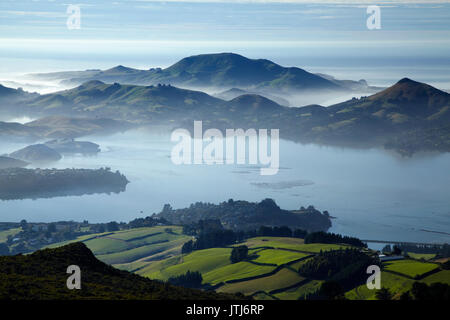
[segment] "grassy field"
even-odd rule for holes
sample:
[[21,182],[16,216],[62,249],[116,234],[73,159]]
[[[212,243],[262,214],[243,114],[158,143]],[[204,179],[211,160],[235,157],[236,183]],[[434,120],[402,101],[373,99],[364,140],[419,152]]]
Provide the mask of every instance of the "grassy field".
[[8,236],[13,236],[18,233],[23,229],[20,228],[11,228],[13,229],[3,230],[5,231],[0,231],[0,243],[3,243],[7,241]]
[[274,295],[275,297],[281,300],[298,300],[299,298],[304,296],[305,294],[314,292],[319,289],[322,282],[317,280],[313,280],[303,285],[278,293]]
[[205,283],[209,283],[214,285],[226,281],[245,278],[264,274],[273,271],[276,267],[266,266],[261,266],[257,265],[247,262],[239,262],[234,264],[230,264],[213,270],[203,274],[203,279]]
[[[390,289],[391,292],[394,293],[394,297],[399,297],[402,293],[411,289],[412,284],[416,281],[396,274],[382,271],[381,276],[381,286]],[[372,300],[376,299],[376,290],[369,290],[365,283],[356,288],[347,292],[345,295],[347,299]],[[450,270],[444,270],[433,274],[419,281],[429,284],[439,282],[450,284]]]
[[196,251],[182,257],[171,258],[160,261],[156,261],[147,267],[138,271],[138,274],[152,278],[166,280],[170,277],[186,273],[188,271],[197,271],[203,274],[226,265],[230,264],[230,260],[231,248],[210,248],[212,249],[207,249]]
[[[394,274],[387,272],[381,271],[381,287],[384,287],[390,289],[390,291],[399,295],[404,292],[409,290],[414,282],[414,280],[410,279]],[[351,290],[345,294],[346,298],[353,300],[375,300],[376,290],[369,290],[366,284],[363,284]]]
[[[247,240],[244,244],[249,247],[249,255],[252,260],[231,264],[230,257],[232,248],[213,248],[195,251],[181,256],[181,246],[192,238],[182,234],[182,228],[174,226],[160,226],[162,227],[142,228],[83,236],[69,242],[83,241],[99,259],[118,268],[130,271],[154,279],[166,280],[172,276],[183,274],[189,271],[199,271],[202,275],[204,284],[214,285],[224,282],[262,275],[272,272],[276,267],[321,251],[341,249],[349,246],[330,244],[305,244],[301,238],[259,237]],[[252,295],[256,299],[267,299],[296,300],[308,293],[316,291],[322,282],[313,280],[303,285],[278,293],[270,294],[273,290],[285,288],[304,280],[297,272],[299,267],[306,261],[301,261],[284,267],[275,274],[256,279],[225,284],[217,289],[222,292],[241,292],[247,295]],[[382,271],[382,287],[387,287],[397,296],[410,289],[415,280],[410,279],[438,268],[437,264],[408,259],[384,262],[386,271]],[[348,299],[375,299],[375,290],[369,290],[364,284],[345,293]],[[450,271],[440,271],[421,280],[426,283],[441,282],[450,283]],[[0,239],[7,236],[4,232],[0,234]],[[431,258],[422,255],[415,258]],[[61,246],[64,242],[53,246]],[[258,265],[258,263],[271,265]],[[398,272],[394,274],[388,271]]]
[[292,264],[288,266],[290,267],[288,268],[291,268],[296,271],[298,272],[299,269],[301,265],[302,265],[307,261],[310,259],[306,259]]
[[257,237],[249,239],[244,243],[239,245],[245,245],[250,248],[261,247],[287,248],[290,249],[295,248],[295,247],[304,243],[303,239],[292,238],[276,237]]
[[315,243],[311,244],[304,244],[304,240],[296,238],[272,237],[256,237],[248,240],[242,244],[249,247],[249,248],[268,247],[286,249],[294,250],[312,253],[317,253],[321,250],[325,251],[330,250],[336,250],[350,247],[348,245],[326,244]]
[[436,255],[437,254],[432,254],[416,253],[408,253],[408,254],[411,258],[418,259],[430,260],[434,258]]
[[275,299],[270,295],[264,292],[259,292],[255,294],[254,293],[253,298],[256,300],[277,300]]
[[289,251],[278,249],[267,249],[256,252],[257,258],[251,260],[259,263],[263,263],[279,265],[283,264],[302,258],[306,257],[308,254]]
[[413,260],[406,259],[404,260],[400,260],[385,262],[384,265],[385,270],[397,272],[413,278],[414,278],[432,270],[438,268],[438,265],[431,263],[425,263]]
[[450,270],[443,270],[428,276],[420,281],[426,283],[428,284],[431,284],[437,282],[445,283],[450,285]]
[[287,268],[283,268],[275,274],[270,276],[257,279],[229,284],[227,284],[219,288],[218,291],[221,292],[233,293],[240,292],[244,294],[249,295],[259,291],[264,291],[268,293],[273,290],[277,289],[286,288],[305,279],[298,275],[298,273],[294,272]]
[[85,243],[88,248],[92,250],[96,257],[104,262],[125,270],[132,271],[142,268],[151,263],[147,260],[158,259],[164,259],[181,253],[181,248],[184,243],[188,241],[191,237],[182,234],[182,227],[176,226],[157,226],[149,228],[138,228],[113,232],[107,232],[99,234],[93,234],[81,236],[73,240],[54,244],[48,247],[58,247],[69,243],[81,241]]

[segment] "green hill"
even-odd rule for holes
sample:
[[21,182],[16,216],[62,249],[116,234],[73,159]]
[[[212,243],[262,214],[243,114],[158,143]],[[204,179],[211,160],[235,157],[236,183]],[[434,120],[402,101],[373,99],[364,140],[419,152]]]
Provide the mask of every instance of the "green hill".
[[153,114],[157,115],[164,111],[162,115],[166,118],[174,115],[172,113],[191,111],[197,108],[212,108],[220,104],[222,100],[210,96],[202,92],[189,90],[180,89],[175,87],[162,85],[150,86],[122,85],[118,83],[111,84],[107,84],[97,80],[92,80],[72,89],[50,94],[42,95],[28,104],[29,108],[49,114],[59,114],[86,115],[87,112],[95,115],[121,119],[139,119],[141,116],[148,120]]
[[431,122],[437,122],[448,123],[450,120],[450,94],[423,83],[417,82],[407,78],[403,78],[394,85],[376,94],[360,100],[356,99],[332,106],[329,109],[338,116],[349,118],[345,115],[373,116],[376,119],[399,125],[418,120],[425,120]]
[[[404,78],[390,88],[368,97],[356,98],[326,108],[318,105],[312,105],[301,107],[284,107],[271,100],[257,94],[243,94],[229,101],[219,99],[202,92],[177,88],[170,85],[142,86],[116,83],[107,84],[97,80],[92,80],[72,89],[36,97],[19,105],[9,105],[11,110],[22,109],[24,114],[32,114],[42,116],[53,115],[90,118],[92,122],[67,127],[63,125],[47,124],[42,120],[40,126],[33,124],[26,125],[0,124],[0,135],[4,132],[20,136],[39,135],[52,136],[56,138],[80,136],[97,130],[84,130],[99,125],[99,131],[116,131],[128,126],[111,124],[103,118],[130,120],[136,125],[143,124],[154,124],[173,127],[192,128],[194,120],[203,119],[203,129],[216,128],[223,130],[230,128],[269,128],[280,129],[280,137],[286,139],[304,143],[312,143],[358,147],[383,147],[396,150],[402,154],[409,155],[418,151],[435,151],[446,152],[450,150],[450,95],[429,85]],[[217,57],[202,65],[198,59],[189,59],[169,72],[177,73],[183,65],[188,69],[210,70]],[[233,64],[234,58],[227,59],[223,68]],[[255,66],[264,65],[268,62],[257,62]],[[219,76],[214,73],[204,77],[214,77]],[[102,118],[104,125],[100,124]]]
[[64,243],[57,243],[50,246],[54,248],[66,244],[76,242],[82,242],[95,254],[97,258],[104,262],[125,270],[134,271],[141,269],[149,264],[149,261],[159,260],[179,255],[183,244],[192,238],[182,234],[182,228],[178,226],[158,226],[149,228],[137,228],[120,231],[86,235]]
[[[28,299],[48,300],[77,299],[194,299],[234,299],[234,296],[177,287],[148,279],[125,271],[120,271],[97,260],[90,250],[83,243],[74,243],[59,248],[41,250],[29,255],[21,255],[0,257],[0,300],[5,299],[19,300]],[[81,273],[81,290],[69,290],[65,284],[69,275],[65,272],[70,265],[76,265],[80,267]]]

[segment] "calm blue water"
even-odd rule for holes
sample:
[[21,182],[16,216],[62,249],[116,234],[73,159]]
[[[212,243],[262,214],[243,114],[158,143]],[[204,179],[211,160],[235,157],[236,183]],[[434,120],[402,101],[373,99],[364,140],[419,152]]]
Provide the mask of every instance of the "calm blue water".
[[[259,176],[259,169],[253,166],[233,165],[173,165],[170,158],[172,144],[167,136],[134,131],[108,138],[92,137],[88,139],[101,144],[102,151],[97,157],[66,157],[51,167],[97,168],[108,166],[125,174],[131,182],[124,193],[108,195],[94,195],[34,200],[0,201],[0,221],[19,221],[24,218],[29,221],[88,220],[92,222],[125,221],[159,212],[165,203],[169,203],[175,208],[183,208],[196,201],[219,203],[230,198],[252,201],[259,201],[267,197],[272,198],[284,209],[294,209],[311,204],[320,210],[327,210],[335,217],[331,231],[368,239],[435,242],[450,242],[450,236],[421,231],[423,229],[432,231],[449,232],[450,220],[450,200],[448,187],[450,183],[450,154],[432,155],[421,155],[407,160],[379,149],[359,150],[296,144],[282,140],[280,148],[280,172],[274,176]],[[13,151],[22,146],[2,143],[0,153]]]
[[[450,90],[450,4],[396,4],[381,7],[382,30],[371,31],[366,28],[366,7],[359,5],[256,3],[188,3],[178,2],[110,1],[102,0],[81,4],[81,30],[67,30],[67,3],[60,1],[22,1],[0,2],[0,84],[45,92],[61,89],[58,83],[36,83],[22,76],[27,73],[108,68],[119,64],[135,68],[166,67],[189,55],[217,52],[234,52],[253,58],[266,58],[286,66],[297,66],[312,72],[327,73],[342,79],[366,79],[371,85],[388,86],[405,77],[431,84],[440,89]],[[171,146],[168,137],[138,132],[130,132],[113,138],[86,138],[101,145],[103,152],[94,158],[67,157],[53,166],[60,168],[72,167],[95,168],[106,166],[124,172],[131,182],[125,193],[48,199],[0,202],[0,221],[21,221],[88,220],[92,222],[125,221],[159,212],[166,202],[179,209],[197,201],[221,202],[230,198],[257,201],[267,197],[273,198],[282,208],[293,209],[311,204],[322,210],[328,210],[334,217],[332,231],[372,239],[433,242],[450,242],[449,236],[425,231],[450,232],[450,154],[416,156],[406,160],[380,149],[358,150],[295,144],[284,141],[281,145],[281,170],[275,177],[260,176],[257,168],[246,166],[174,166],[169,157]],[[24,146],[1,141],[0,154],[14,151]],[[352,97],[337,97],[327,104],[345,100]]]

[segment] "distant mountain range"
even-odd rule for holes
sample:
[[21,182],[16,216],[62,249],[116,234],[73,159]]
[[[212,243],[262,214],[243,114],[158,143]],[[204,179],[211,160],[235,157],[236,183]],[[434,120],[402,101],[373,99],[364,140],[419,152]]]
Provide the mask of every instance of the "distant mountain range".
[[[312,105],[301,107],[285,107],[266,97],[246,91],[236,88],[222,94],[225,100],[200,92],[162,84],[145,86],[115,83],[107,84],[97,80],[92,80],[72,89],[43,95],[31,95],[12,89],[6,90],[8,96],[22,97],[8,104],[3,104],[2,111],[13,113],[20,109],[21,114],[36,117],[54,116],[46,119],[24,125],[0,123],[0,135],[5,132],[15,135],[44,135],[54,138],[77,137],[98,130],[119,130],[131,125],[166,125],[190,129],[194,120],[203,120],[204,128],[279,128],[281,137],[295,141],[364,147],[383,146],[408,154],[421,150],[450,151],[450,95],[429,85],[404,78],[394,85],[373,95],[353,99],[327,107]],[[182,66],[189,70],[208,70],[208,66],[215,65],[220,55],[207,55],[208,60],[202,56],[187,58],[167,69],[172,74],[179,74]],[[270,74],[271,64],[266,60],[252,60],[252,68],[265,68],[260,76],[248,76],[242,83],[265,79]],[[234,74],[231,70],[220,75],[206,73],[200,78],[217,83]],[[236,62],[235,55],[225,54],[231,59],[226,61]],[[327,82],[323,78],[309,84]],[[119,68],[118,72],[123,73],[123,68]],[[245,58],[238,56],[240,61]]]
[[[109,83],[119,82],[123,84],[146,85],[169,84],[183,88],[206,91],[211,93],[219,90],[223,91],[235,88],[253,93],[264,95],[274,100],[281,99],[277,102],[291,100],[291,105],[297,105],[295,96],[320,92],[324,95],[335,95],[339,93],[364,92],[374,93],[381,88],[371,87],[364,81],[338,80],[328,75],[311,73],[296,67],[284,67],[265,59],[250,59],[234,53],[219,53],[217,54],[205,54],[186,57],[166,69],[156,68],[144,70],[130,68],[119,65],[111,69],[61,72],[31,75],[35,78],[43,80],[58,80],[65,85],[74,86],[93,80],[97,80]],[[309,100],[299,100],[303,103],[309,103]]]

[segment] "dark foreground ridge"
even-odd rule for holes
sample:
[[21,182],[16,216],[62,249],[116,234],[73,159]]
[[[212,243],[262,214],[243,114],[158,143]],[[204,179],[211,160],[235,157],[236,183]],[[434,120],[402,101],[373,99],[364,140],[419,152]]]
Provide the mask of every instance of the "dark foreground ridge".
[[113,172],[108,168],[103,168],[95,170],[91,169],[38,169],[11,168],[0,170],[0,200],[24,199],[29,198],[48,198],[60,196],[80,195],[98,193],[117,193],[125,191],[126,186],[129,182],[125,176],[118,171]]
[[[150,299],[193,299],[197,300],[208,299],[212,300],[229,299],[236,299],[237,296],[184,288],[146,278],[124,271],[116,269],[96,259],[92,252],[82,243],[78,242],[54,249],[41,250],[29,255],[0,256],[0,300],[10,299],[15,300],[32,300],[99,299],[131,299],[135,300]],[[80,267],[81,273],[81,289],[68,290],[66,283],[70,274],[66,273],[69,265],[76,265]]]

